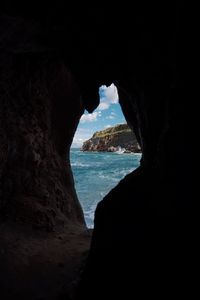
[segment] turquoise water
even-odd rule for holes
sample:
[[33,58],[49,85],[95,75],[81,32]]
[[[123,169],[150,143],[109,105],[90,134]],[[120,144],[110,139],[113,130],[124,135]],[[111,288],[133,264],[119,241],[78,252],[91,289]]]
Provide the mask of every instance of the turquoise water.
[[98,202],[114,187],[115,187],[122,178],[127,174],[131,172],[138,167],[140,162],[141,154],[121,154],[105,152],[83,152],[78,149],[73,148],[75,149],[71,149],[71,160],[72,170],[74,175],[75,185],[79,200],[83,208],[84,213],[86,222],[88,227],[92,228],[93,226],[94,212]]

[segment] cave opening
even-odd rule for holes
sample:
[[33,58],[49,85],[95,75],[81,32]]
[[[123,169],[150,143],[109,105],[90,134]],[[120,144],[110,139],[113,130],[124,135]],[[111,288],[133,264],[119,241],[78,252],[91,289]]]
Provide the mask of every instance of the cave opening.
[[98,203],[128,174],[140,166],[141,150],[134,133],[127,124],[124,114],[119,103],[119,97],[117,88],[113,83],[109,86],[102,85],[99,89],[100,102],[98,106],[92,113],[84,112],[81,118],[72,143],[70,155],[72,169],[77,195],[82,206],[86,223],[88,228],[93,228],[94,212]]
[[[192,100],[183,102],[187,84],[183,85],[182,69],[187,66],[186,58],[190,56],[184,45],[191,45],[187,41],[187,32],[193,33],[189,29],[185,32],[186,13],[189,7],[175,2],[171,5],[166,3],[142,5],[138,2],[113,6],[78,4],[71,10],[71,1],[64,10],[64,1],[42,5],[31,1],[25,6],[16,1],[8,0],[0,6],[6,6],[0,17],[1,70],[0,127],[0,288],[1,299],[37,299],[100,299],[122,295],[148,295],[179,294],[195,292],[196,275],[193,270],[197,261],[197,211],[194,197],[193,160],[187,155],[188,141],[193,141],[194,124],[188,120],[195,110]],[[105,116],[107,123],[102,123],[101,128],[95,128],[97,123],[109,109],[119,107],[118,102],[109,104],[101,99],[100,109],[92,110],[96,103],[91,94],[98,94],[97,86],[104,80],[107,84],[112,78],[118,80],[119,93],[124,92],[124,99],[120,96],[121,105],[127,121],[136,131],[138,139],[142,146],[143,156],[141,166],[118,185],[119,180],[125,176],[124,169],[125,159],[128,172],[134,168],[134,157],[141,157],[130,153],[120,154],[113,152],[86,152],[72,148],[71,158],[76,190],[84,211],[88,228],[92,226],[94,210],[98,201],[116,185],[107,198],[97,206],[95,231],[87,230],[74,187],[69,158],[69,149],[80,116],[85,106],[91,114],[83,113],[80,124],[92,129],[91,135],[80,137],[80,143],[90,138],[97,131],[104,130],[105,126],[114,125],[115,115],[111,113]],[[82,285],[79,298],[74,296],[80,281]],[[92,92],[85,87],[89,82]],[[82,131],[79,126],[76,136]],[[86,100],[81,102],[80,95]]]

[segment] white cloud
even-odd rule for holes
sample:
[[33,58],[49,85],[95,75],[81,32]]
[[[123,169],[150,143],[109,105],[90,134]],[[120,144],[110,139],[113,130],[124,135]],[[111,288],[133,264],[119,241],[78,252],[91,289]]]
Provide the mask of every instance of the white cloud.
[[81,123],[90,122],[98,121],[97,120],[97,116],[98,118],[99,114],[98,112],[94,112],[90,114],[83,114],[80,120]]
[[105,102],[101,102],[98,107],[97,109],[100,110],[105,110],[109,108],[110,104]]
[[116,113],[112,111],[110,115],[105,118],[108,119],[112,120],[116,118],[117,114]]
[[117,104],[119,99],[118,94],[118,92],[116,86],[113,84],[112,83],[109,87],[105,86],[106,85],[101,86],[99,90],[100,98],[100,104],[97,109],[100,110],[105,110],[109,108],[111,104]]
[[110,119],[111,120],[115,119],[115,116],[111,115],[110,115],[106,117],[106,119]]
[[74,148],[78,147],[78,148],[82,147],[82,145],[84,141],[89,139],[89,137],[90,139],[93,133],[93,129],[91,128],[81,128],[79,127],[76,132],[73,139],[72,148],[74,147]]
[[104,128],[108,128],[113,127],[109,124],[107,125],[105,125]]

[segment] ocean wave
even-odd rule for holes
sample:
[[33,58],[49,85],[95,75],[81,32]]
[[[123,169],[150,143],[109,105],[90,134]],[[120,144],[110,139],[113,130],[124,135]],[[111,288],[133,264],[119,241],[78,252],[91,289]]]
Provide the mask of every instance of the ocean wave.
[[100,173],[98,177],[102,179],[105,179],[111,181],[117,182],[120,180],[116,178],[115,179],[115,175],[108,174],[108,175],[101,174]]
[[70,164],[72,165],[70,166],[75,167],[90,167],[90,165],[88,164],[83,163],[79,162],[75,162]]
[[137,167],[132,167],[134,168],[126,169],[125,169],[118,171],[118,177],[120,175],[121,178],[123,176],[124,177],[128,174],[132,173],[136,168]]
[[107,194],[105,192],[100,192],[101,197],[103,197]]
[[122,179],[128,174],[130,173],[139,166],[140,162],[141,153],[133,153],[121,155],[118,155],[114,153],[89,153],[74,151],[71,156],[71,161],[72,169],[75,181],[75,185],[78,197],[83,208],[84,213],[87,226],[91,229],[93,227],[94,213],[98,202],[102,200],[119,182]]
[[84,209],[84,214],[86,221],[88,229],[89,228],[93,228],[94,226],[94,215],[97,205],[97,203],[94,204],[94,202],[90,207],[89,209]]

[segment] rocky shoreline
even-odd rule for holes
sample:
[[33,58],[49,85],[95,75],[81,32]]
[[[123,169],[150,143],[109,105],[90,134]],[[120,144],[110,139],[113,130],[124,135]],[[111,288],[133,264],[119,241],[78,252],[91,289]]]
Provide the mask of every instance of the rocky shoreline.
[[83,143],[83,145],[81,149],[83,151],[87,151],[108,152],[129,153],[136,153],[141,152],[141,148],[137,142],[135,135],[131,129],[129,128],[127,124],[121,124],[117,125],[101,131],[95,132],[91,138]]

